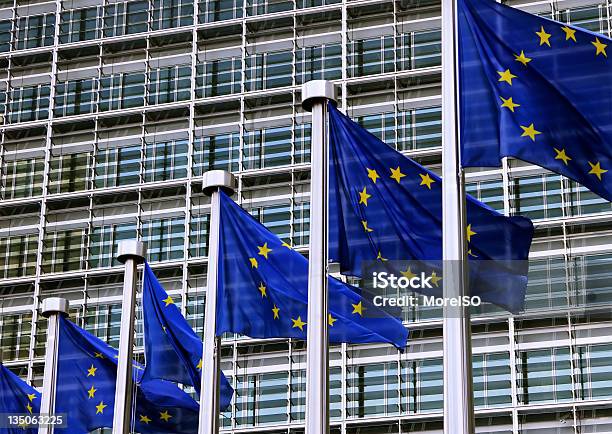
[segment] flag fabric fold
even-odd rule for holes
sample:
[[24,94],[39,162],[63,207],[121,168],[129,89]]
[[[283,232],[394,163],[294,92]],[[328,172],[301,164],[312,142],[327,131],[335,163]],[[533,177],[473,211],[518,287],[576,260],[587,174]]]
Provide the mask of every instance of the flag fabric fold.
[[458,0],[460,117],[461,121],[461,158],[463,167],[487,166],[500,167],[502,157],[514,157],[540,166],[574,180],[607,200],[612,200],[612,77],[612,59],[608,58],[608,51],[612,49],[612,40],[600,34],[531,14],[491,0]]
[[[442,182],[439,176],[387,145],[329,104],[330,132],[329,225],[329,260],[339,262],[342,273],[362,277],[362,265],[369,261],[416,261],[427,260],[440,261],[442,257]],[[533,225],[529,219],[522,217],[506,217],[468,195],[467,200],[467,223],[466,232],[470,262],[470,293],[513,312],[519,312],[523,307],[527,281],[527,261],[533,234]],[[442,284],[436,281],[441,293]]]
[[[151,379],[161,379],[194,386],[199,393],[201,378],[203,346],[202,340],[192,329],[172,299],[159,283],[149,265],[145,263],[143,279],[143,307],[144,329],[144,343],[146,359],[146,365],[142,381],[147,381]],[[222,410],[228,407],[233,395],[233,390],[226,377],[221,372],[220,385],[220,406]]]
[[[12,372],[4,365],[0,364],[0,414],[9,415],[37,415],[40,411],[41,394]],[[8,434],[34,434],[38,432],[37,427],[18,426],[20,425],[9,427],[5,425],[1,432]]]
[[[67,427],[54,429],[57,433],[85,434],[99,428],[112,427],[117,369],[117,351],[65,318],[60,318],[57,382],[55,412],[67,414]],[[133,376],[136,386],[135,406],[133,426],[135,431],[145,434],[156,434],[179,433],[192,434],[197,433],[199,407],[192,398],[172,383],[160,380],[141,382],[143,366],[133,361]]]
[[[290,338],[305,339],[307,329],[308,261],[288,243],[279,239],[225,194],[221,193],[218,301],[217,306],[217,336],[227,332],[238,333],[257,338]],[[333,343],[366,343],[371,342],[390,343],[401,349],[405,346],[408,333],[400,320],[390,316],[373,305],[360,295],[358,289],[329,277],[329,309],[328,316],[329,340]]]

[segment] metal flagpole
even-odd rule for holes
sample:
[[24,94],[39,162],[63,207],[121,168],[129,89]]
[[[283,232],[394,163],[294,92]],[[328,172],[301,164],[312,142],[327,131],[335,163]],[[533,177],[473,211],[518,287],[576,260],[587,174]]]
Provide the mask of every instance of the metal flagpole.
[[306,434],[329,434],[329,365],[327,316],[328,294],[328,167],[328,140],[327,105],[328,99],[335,102],[336,96],[333,83],[323,80],[314,80],[304,84],[302,88],[302,105],[305,110],[312,112],[311,163],[311,215],[309,257],[307,328],[306,410]]
[[234,193],[236,183],[235,178],[230,172],[219,170],[212,170],[203,175],[203,192],[211,197],[211,207],[208,260],[207,283],[205,311],[204,338],[202,361],[201,392],[198,434],[217,434],[219,430],[220,371],[220,339],[216,337],[216,315],[217,295],[219,252],[220,214],[220,189],[230,196]]
[[[68,316],[69,304],[66,299],[53,297],[43,300],[41,312],[44,317],[48,318],[47,338],[45,360],[43,387],[41,401],[40,414],[45,415],[52,415],[55,411],[55,401],[57,378],[58,348],[59,346],[59,322],[60,316]],[[39,434],[52,434],[54,431],[54,425],[40,425],[38,430]]]
[[120,335],[114,413],[112,434],[125,434],[130,433],[132,408],[132,389],[133,385],[132,374],[135,313],[135,307],[137,287],[137,265],[145,261],[146,249],[143,242],[135,240],[126,240],[119,243],[117,259],[125,264]]
[[[466,251],[467,253],[464,175],[460,165],[457,84],[457,19],[456,0],[442,0],[442,142],[443,242],[443,296],[448,299],[462,296],[468,294]],[[444,398],[444,434],[474,434],[471,335],[469,307],[463,306],[451,306],[448,302],[444,307],[443,330]]]

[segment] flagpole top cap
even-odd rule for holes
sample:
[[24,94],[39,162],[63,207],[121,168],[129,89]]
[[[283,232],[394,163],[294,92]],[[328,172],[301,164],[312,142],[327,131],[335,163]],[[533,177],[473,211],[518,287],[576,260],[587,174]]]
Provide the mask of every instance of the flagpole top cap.
[[42,307],[41,312],[44,317],[48,318],[54,314],[61,314],[67,317],[69,309],[69,304],[67,299],[56,297],[50,297],[52,298],[47,298],[42,301]]
[[133,259],[137,264],[145,262],[146,248],[142,241],[134,240],[123,240],[118,243],[118,247],[117,260],[122,263],[124,263],[129,259]]
[[331,81],[323,80],[314,80],[306,82],[302,86],[302,107],[307,111],[312,111],[313,104],[319,100],[328,100],[335,104],[336,104],[336,89],[334,85]]
[[210,170],[212,171],[205,172],[203,176],[203,184],[202,188],[204,193],[209,196],[214,192],[220,189],[229,196],[233,195],[236,187],[236,179],[231,172],[223,170]]

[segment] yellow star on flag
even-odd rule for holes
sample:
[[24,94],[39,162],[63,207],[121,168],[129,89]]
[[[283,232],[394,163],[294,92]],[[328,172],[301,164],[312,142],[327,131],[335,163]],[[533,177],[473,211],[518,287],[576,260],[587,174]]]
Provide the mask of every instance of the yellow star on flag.
[[400,168],[399,165],[396,169],[390,168],[392,174],[389,176],[393,179],[396,180],[399,185],[401,178],[405,177],[406,175],[402,173]]
[[566,153],[565,149],[562,149],[560,150],[556,148],[552,148],[555,150],[556,154],[555,159],[558,160],[562,160],[566,166],[567,164],[568,166],[568,161],[572,160]]
[[88,369],[87,373],[87,377],[91,376],[95,376],[95,374],[97,370],[97,368],[95,368],[93,364],[92,364],[90,368]]
[[329,326],[333,326],[333,325],[337,320],[337,318],[334,318],[329,312],[328,315],[328,324]]
[[427,188],[431,190],[431,185],[436,181],[430,177],[429,173],[425,173],[427,174],[419,174],[419,175],[421,179],[420,186],[421,186],[425,185]]
[[97,390],[97,389],[93,388],[95,387],[93,386],[87,391],[88,393],[88,397],[89,399],[93,399]]
[[144,415],[140,415],[139,418],[140,422],[141,422],[145,424],[149,424],[151,421],[151,420],[148,416]]
[[252,268],[258,268],[258,263],[256,258],[252,257],[250,257],[249,260]]
[[363,222],[361,222],[364,228],[364,231],[367,232],[373,232],[373,229],[369,228],[368,225],[367,221],[363,220],[361,221]]
[[196,369],[201,370],[203,366],[203,361],[204,360],[200,359],[196,367]]
[[514,54],[515,60],[516,61],[524,65],[525,66],[533,59],[526,57],[523,50],[522,49],[520,55]]
[[541,134],[541,132],[536,130],[533,123],[532,123],[528,126],[520,126],[523,131],[523,132],[520,137],[528,137],[533,141],[535,141],[535,136]]
[[108,406],[104,404],[102,400],[95,408],[96,408],[96,414],[103,414],[104,409]]
[[477,255],[472,252],[472,249],[468,249],[467,254],[469,255],[467,256],[478,257]]
[[361,192],[358,192],[359,196],[359,204],[364,204],[366,207],[368,204],[367,202],[370,197],[372,197],[371,195],[367,193],[367,190],[365,186]]
[[356,304],[351,304],[353,308],[352,314],[357,314],[361,316],[363,316],[363,310],[362,301],[360,301]]
[[30,402],[31,402],[35,399],[37,398],[36,394],[28,394],[27,396]]
[[266,259],[268,259],[268,253],[272,251],[272,249],[268,248],[267,243],[267,242],[262,245],[264,246],[257,246],[259,251],[258,250],[258,255],[260,255],[264,257]]
[[164,421],[164,422],[168,422],[172,417],[167,410],[163,412],[160,412],[160,419]]
[[104,359],[104,358],[103,354],[99,352],[95,352],[94,354],[96,358]]
[[165,304],[165,307],[167,307],[172,304],[174,304],[174,302],[171,296],[168,296],[166,299],[162,300]]
[[545,44],[551,47],[550,41],[549,40],[551,36],[551,34],[546,33],[542,25],[540,31],[535,33],[540,37],[540,40],[539,45],[541,46]]
[[514,102],[512,97],[505,99],[504,98],[500,96],[500,98],[503,102],[501,106],[502,107],[508,108],[510,111],[515,112],[515,108],[520,106],[521,105]]
[[28,403],[26,406],[26,408],[31,415],[33,410],[33,409],[31,405]]
[[289,249],[293,249],[293,247],[288,243],[284,241],[283,241],[281,246],[284,247],[288,248]]
[[600,181],[602,180],[602,176],[601,175],[607,172],[608,172],[608,170],[601,168],[599,160],[596,164],[589,162],[590,167],[591,165],[591,170],[587,173],[592,174],[594,174]]
[[443,279],[442,278],[437,276],[436,272],[434,271],[432,271],[431,276],[431,281],[436,287],[440,286],[438,284],[438,282]]
[[563,30],[565,34],[565,39],[566,41],[571,39],[572,40],[575,42],[577,42],[576,37],[575,35],[576,31],[575,29],[572,29],[566,26],[562,27],[561,30]]
[[400,271],[401,275],[406,278],[408,279],[412,279],[413,277],[417,277],[417,275],[411,271],[411,267],[409,267],[404,271]]
[[30,426],[24,421],[22,422],[17,426],[20,428],[24,430],[25,430]]
[[292,328],[299,328],[302,332],[303,330],[303,326],[307,324],[306,323],[305,321],[304,323],[299,315],[297,319],[291,319],[291,320],[293,323]]
[[381,261],[382,262],[388,261],[388,259],[383,257],[381,252],[379,251],[378,250],[378,254],[376,259]]
[[275,304],[272,309],[273,313],[273,319],[279,319],[279,312],[280,310]]
[[469,223],[466,229],[467,241],[470,242],[472,236],[477,234],[477,232],[473,231],[471,227],[471,223],[470,225]]
[[380,178],[376,170],[372,169],[366,168],[368,173],[368,178],[370,178],[375,184],[377,180],[379,178]]
[[512,85],[512,79],[517,77],[517,76],[511,73],[509,69],[504,70],[506,71],[497,71],[500,77],[499,76],[498,82],[506,82],[510,85]]
[[590,42],[595,46],[596,50],[596,56],[600,54],[603,54],[604,57],[608,57],[607,56],[606,50],[607,44],[602,43],[596,36],[596,40],[594,42]]
[[267,296],[266,291],[266,287],[263,282],[259,284],[258,290],[260,291],[262,298]]

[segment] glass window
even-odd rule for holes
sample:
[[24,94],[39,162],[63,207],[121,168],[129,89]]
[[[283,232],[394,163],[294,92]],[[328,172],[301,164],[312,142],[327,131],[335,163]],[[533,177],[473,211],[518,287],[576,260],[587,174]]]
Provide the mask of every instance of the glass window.
[[230,132],[231,133],[196,138],[194,143],[193,172],[194,176],[200,176],[205,172],[211,170],[226,170],[234,172],[238,170],[238,166],[240,139],[238,133]]
[[246,0],[246,5],[247,15],[252,16],[271,13],[286,11],[293,9],[293,1],[283,0]]
[[[443,366],[441,357],[430,359],[416,360],[401,362],[402,378],[401,389],[402,397],[402,411],[411,413],[441,411],[443,408]],[[403,403],[407,401],[405,408]]]
[[382,36],[371,39],[358,40],[349,42],[348,65],[348,73],[350,77],[358,77],[389,72],[393,72],[394,68],[393,62],[394,56],[393,54],[394,44],[392,36]]
[[95,104],[97,88],[97,80],[92,78],[72,81],[61,82],[56,85],[56,91],[54,115],[58,117],[90,113],[95,112]]
[[562,216],[561,179],[560,175],[538,175],[528,177],[516,178],[512,179],[511,185],[513,198],[513,212],[533,219],[551,218]]
[[76,230],[49,232],[46,233],[43,242],[42,272],[47,273],[64,272],[81,270],[83,267],[83,262],[85,257],[86,243],[86,234],[84,229],[74,229]]
[[583,215],[602,212],[608,212],[612,210],[612,202],[609,201],[602,198],[585,187],[573,181],[568,180],[570,186],[569,189],[569,204],[572,215]]
[[0,316],[0,348],[3,362],[7,361],[28,359],[31,339],[32,317],[32,313],[22,313],[24,314],[6,315]]
[[397,64],[399,70],[407,70],[438,66],[441,64],[441,31],[437,29],[400,34],[397,38]]
[[291,228],[290,224],[291,220],[291,215],[290,204],[286,205],[279,205],[260,207],[249,210],[250,213],[256,218],[269,230],[280,238],[286,240],[290,239],[290,235]]
[[199,15],[198,19],[199,23],[207,23],[228,20],[238,18],[242,18],[243,6],[243,0],[205,0],[199,2]]
[[100,22],[101,8],[97,7],[90,7],[81,9],[65,11],[60,14],[59,39],[60,43],[68,43],[84,41],[96,39],[100,37]]
[[209,221],[210,217],[207,213],[203,215],[193,216],[190,223],[190,249],[189,253],[190,257],[206,257],[208,254],[208,247]]
[[525,310],[538,309],[549,309],[566,307],[568,302],[568,295],[566,285],[566,264],[564,258],[551,258],[531,260],[529,264],[528,283],[525,301]]
[[234,57],[233,58],[221,59],[207,61],[197,64],[196,69],[196,98],[220,96],[221,95],[227,95],[240,92],[241,88],[241,80],[242,66],[240,58]]
[[580,306],[588,306],[607,305],[612,304],[612,255],[608,254],[598,255],[597,254],[574,257],[574,274],[576,277],[576,304]]
[[286,165],[291,164],[292,138],[291,126],[266,128],[245,133],[244,140],[244,147],[245,145],[242,168],[246,170]]
[[[306,383],[306,371],[303,369],[293,369],[290,374],[290,422],[305,421],[305,407],[306,393],[305,389]],[[330,367],[329,372],[329,377],[330,419],[339,419],[342,415],[342,377],[341,368],[337,367]]]
[[95,188],[114,187],[139,183],[140,177],[141,149],[140,145],[121,148],[112,148],[99,150],[95,159],[94,182]]
[[22,198],[36,196],[42,194],[42,189],[44,166],[44,158],[33,158],[29,159],[9,161],[3,160],[2,181],[1,191],[3,200]]
[[170,67],[157,69],[149,72],[148,97],[148,104],[160,104],[188,100],[190,97],[191,75],[191,66],[174,66]]
[[310,202],[300,202],[294,204],[293,219],[293,235],[291,245],[296,246],[307,246],[309,242],[310,211]]
[[518,374],[519,392],[519,402],[526,405],[535,403],[565,401],[572,400],[572,386],[569,348],[549,348],[538,350],[520,351],[519,356]]
[[79,154],[73,154],[52,156],[50,161],[49,184],[49,194],[73,192],[85,190],[89,188],[90,172],[90,165],[91,153],[81,153]]
[[246,64],[246,72],[245,91],[251,91],[268,89],[292,85],[293,69],[293,55],[291,51],[281,51],[277,52],[264,53],[247,56],[245,60]]
[[46,119],[48,116],[50,92],[50,85],[37,85],[37,86],[14,88],[10,90],[10,97],[8,123],[14,123]]
[[15,49],[27,49],[53,45],[54,37],[55,13],[49,13],[40,15],[20,17],[16,19],[16,32]]
[[321,6],[334,4],[341,3],[341,0],[297,0],[297,8],[305,8]]
[[152,30],[166,29],[190,25],[193,25],[193,0],[153,0],[153,13]]
[[593,5],[576,7],[568,9],[561,10],[559,14],[559,20],[564,22],[596,32],[608,34],[607,16],[605,3],[600,5]]
[[326,45],[309,47],[302,47],[296,51],[296,80],[297,84],[301,84],[311,80],[336,80],[342,78],[342,49],[341,44],[330,44]]
[[205,302],[205,297],[204,293],[199,295],[187,295],[186,315],[185,316],[190,326],[198,336],[203,337],[204,333],[204,324]]
[[612,359],[612,344],[578,346],[576,349],[576,355],[577,359],[576,368],[578,381],[576,393],[579,399],[608,399],[612,397],[612,372],[609,367]]
[[118,348],[119,344],[121,313],[121,304],[111,304],[109,305],[87,305],[84,318],[84,329],[108,344],[114,348]]
[[147,254],[149,262],[165,261],[179,259],[183,259],[183,243],[185,235],[184,218],[178,217],[176,218],[170,218],[156,219],[143,222],[142,228],[143,240],[147,246]]
[[31,276],[36,275],[36,262],[38,247],[38,234],[28,234],[0,238],[0,277],[5,279],[18,277]]
[[495,354],[473,355],[474,401],[475,406],[480,407],[490,407],[502,405],[511,405],[512,401],[511,378],[511,371],[509,357],[509,353],[493,353]]
[[187,176],[187,163],[188,145],[187,140],[175,140],[166,142],[147,144],[145,148],[145,158],[144,162],[145,168],[145,182],[163,181],[183,178]]
[[287,406],[288,388],[288,372],[280,372],[244,375],[237,378],[237,387],[235,392],[236,412],[236,426],[249,426],[262,425],[287,422],[288,418]]
[[381,113],[383,114],[378,114],[356,117],[354,120],[363,127],[378,138],[391,146],[394,146],[395,140],[395,118],[394,113]]
[[422,149],[441,146],[442,129],[441,120],[441,106],[430,107],[418,108],[403,112],[399,112],[397,116],[398,142],[397,146],[399,150],[407,150]]
[[392,362],[347,367],[347,416],[353,418],[361,418],[371,416],[381,416],[399,413],[399,380],[397,363]]
[[11,36],[12,24],[10,20],[0,21],[0,52],[5,52],[10,51]]
[[148,1],[131,1],[129,2],[110,4],[104,7],[104,37],[110,37],[145,32],[148,30],[147,20],[148,20]]
[[100,92],[99,111],[105,111],[143,106],[144,102],[144,89],[145,75],[142,73],[122,73],[108,76],[103,76],[100,80]]
[[130,223],[124,223],[122,224],[114,224],[101,226],[92,228],[89,243],[89,268],[109,267],[121,264],[116,258],[118,251],[118,242],[124,240],[136,238],[136,224]]
[[294,129],[294,140],[295,164],[302,164],[310,162],[311,140],[311,123],[296,125]]

